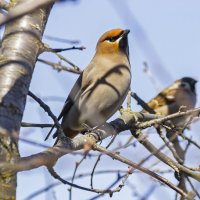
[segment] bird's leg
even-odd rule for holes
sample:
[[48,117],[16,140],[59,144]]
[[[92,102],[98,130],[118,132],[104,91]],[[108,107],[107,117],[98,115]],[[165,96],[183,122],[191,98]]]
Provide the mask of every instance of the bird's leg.
[[92,134],[95,138],[97,141],[102,141],[102,137],[103,139],[102,134],[103,134],[102,131],[104,130],[97,129],[101,126],[98,126],[93,128],[91,127],[87,124],[83,123],[82,126],[84,126],[87,130],[81,133],[86,134]]
[[82,126],[87,130],[82,132],[83,133],[90,132],[94,129],[87,124],[86,123],[82,123]]

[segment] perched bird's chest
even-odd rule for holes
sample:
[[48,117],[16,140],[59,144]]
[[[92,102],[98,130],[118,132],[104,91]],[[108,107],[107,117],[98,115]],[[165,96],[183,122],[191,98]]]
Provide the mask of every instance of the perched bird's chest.
[[83,73],[80,85],[80,91],[73,105],[70,109],[67,116],[65,118],[65,125],[73,130],[81,131],[85,130],[85,126],[82,124],[87,124],[90,128],[102,124],[118,110],[120,106],[123,102],[128,92],[130,86],[131,78],[131,74],[129,60],[124,56],[118,57],[120,56],[111,55],[111,57],[103,56],[95,56]]
[[119,93],[121,89],[122,88],[127,87],[128,84],[130,84],[131,76],[130,65],[128,60],[127,57],[123,56],[122,57],[113,55],[110,59],[110,57],[104,58],[100,58],[97,60],[101,60],[99,64],[99,65],[93,67],[87,75],[88,76],[92,77],[92,81],[91,82],[96,84],[98,86],[104,86],[102,85],[115,89],[113,88],[118,88]]
[[[127,59],[123,58],[120,61],[118,57],[114,59],[101,59],[101,64],[97,66],[90,70],[90,73],[86,73],[88,74],[86,75],[91,77],[91,85],[89,86],[87,92],[86,90],[82,96],[82,97],[88,101],[91,98],[99,109],[102,110],[102,108],[106,109],[113,105],[116,106],[116,104],[121,103],[124,99],[127,93],[130,86],[131,76],[130,67],[129,63]],[[102,101],[99,101],[99,95],[101,95],[101,97]]]
[[184,106],[187,110],[190,109],[194,108],[194,107],[196,103],[196,95],[193,93],[189,91],[183,90],[185,89],[179,89],[182,91],[177,92],[177,94],[175,96],[177,104],[178,109],[182,106]]
[[87,86],[87,89],[82,93],[80,97],[77,101],[76,104],[80,114],[79,119],[85,123],[92,125],[90,126],[98,125],[103,123],[118,110],[125,98],[129,89],[131,80],[131,75],[130,68],[128,60],[124,61],[122,60],[117,63],[113,62],[108,59],[107,60],[103,59],[99,65],[89,69],[89,70],[84,72],[83,77],[84,80],[90,80]]
[[171,114],[179,111],[180,109],[184,110],[193,109],[196,103],[196,96],[195,94],[191,92],[181,88],[182,89],[177,89],[173,91],[172,91],[168,94],[159,94],[159,96],[151,101],[149,105],[155,110],[158,114],[165,115]]
[[[159,112],[164,115],[172,114],[181,110],[181,111],[185,111],[191,109],[195,107],[196,99],[196,95],[191,92],[181,88],[176,90],[176,93],[174,93],[174,98],[166,105],[157,109],[156,108],[156,112]],[[190,116],[186,115],[188,116],[178,117],[173,119],[172,121],[176,127],[183,127],[187,122],[189,120]]]
[[[176,98],[177,105],[176,108],[176,112],[180,111],[178,110],[184,111],[194,108],[196,103],[196,95],[190,92],[182,90],[184,91],[177,93]],[[186,126],[187,123],[191,116],[190,115],[186,115],[186,116],[176,118],[172,120],[174,124],[178,127],[182,127]]]

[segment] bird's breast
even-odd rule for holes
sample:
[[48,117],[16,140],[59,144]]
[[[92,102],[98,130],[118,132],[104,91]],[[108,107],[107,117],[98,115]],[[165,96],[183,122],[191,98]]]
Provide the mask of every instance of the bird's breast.
[[96,65],[97,61],[93,60],[90,64],[84,71],[83,80],[89,83],[75,103],[71,109],[68,115],[66,124],[73,130],[85,130],[84,123],[91,127],[97,126],[102,124],[106,122],[109,117],[110,117],[117,111],[124,100],[130,87],[131,77],[131,73],[128,59],[123,59],[117,62],[113,62],[108,59],[102,59],[98,65]]
[[90,124],[95,126],[103,123],[111,116],[115,113],[123,102],[127,94],[128,90],[130,86],[131,77],[130,68],[125,65],[117,65],[110,70],[104,71],[104,73],[95,80],[85,92],[81,95],[79,103],[79,107],[82,112],[81,116],[82,120],[80,121],[86,121]]

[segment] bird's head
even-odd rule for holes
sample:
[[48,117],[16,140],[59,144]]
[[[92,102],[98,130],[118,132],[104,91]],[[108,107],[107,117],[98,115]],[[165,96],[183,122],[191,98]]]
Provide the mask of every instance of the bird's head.
[[196,87],[195,89],[196,84],[198,81],[190,77],[183,77],[183,78],[179,80],[180,84],[180,88],[181,87],[185,89],[194,92],[192,93],[196,93]]
[[117,29],[113,29],[104,33],[100,38],[97,43],[96,50],[98,53],[105,54],[123,53],[128,57],[129,55],[128,38],[129,37],[127,37],[130,31],[131,30],[124,30],[119,28]]

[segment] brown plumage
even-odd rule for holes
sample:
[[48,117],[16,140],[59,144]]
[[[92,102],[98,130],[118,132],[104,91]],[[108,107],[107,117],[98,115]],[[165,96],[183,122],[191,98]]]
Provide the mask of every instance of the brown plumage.
[[[185,77],[183,78],[178,80],[173,83],[168,87],[166,88],[155,97],[147,103],[149,107],[153,109],[157,114],[165,116],[178,112],[180,109],[186,111],[186,110],[194,108],[196,103],[196,92],[195,85],[197,81],[194,79],[189,77]],[[166,133],[167,138],[171,141],[176,152],[178,156],[174,155],[178,162],[183,163],[184,161],[185,153],[181,146],[180,146],[178,138],[178,134],[182,133],[186,127],[188,120],[192,116],[188,115],[186,116],[178,117],[171,120],[171,121],[175,127],[175,129],[169,130],[167,130],[167,135]],[[160,131],[159,127],[157,131]]]
[[[153,109],[157,114],[164,115],[164,116],[178,112],[181,107],[185,110],[191,109],[195,107],[196,101],[196,92],[195,85],[197,81],[194,79],[189,77],[185,77],[183,78],[178,80],[173,83],[162,91],[155,97],[147,103],[149,107]],[[188,116],[184,117],[182,117],[176,118],[172,120],[175,126],[183,126],[188,118]]]
[[[130,30],[114,29],[103,34],[97,42],[96,52],[90,63],[79,77],[72,89],[66,101],[62,111],[58,118],[58,120],[62,119],[61,125],[66,136],[71,138],[75,137],[79,133],[87,130],[87,126],[92,128],[101,125],[117,111],[123,102],[130,86],[131,79],[131,75],[129,59],[128,41],[127,36]],[[48,138],[52,130],[51,130],[46,139]]]

